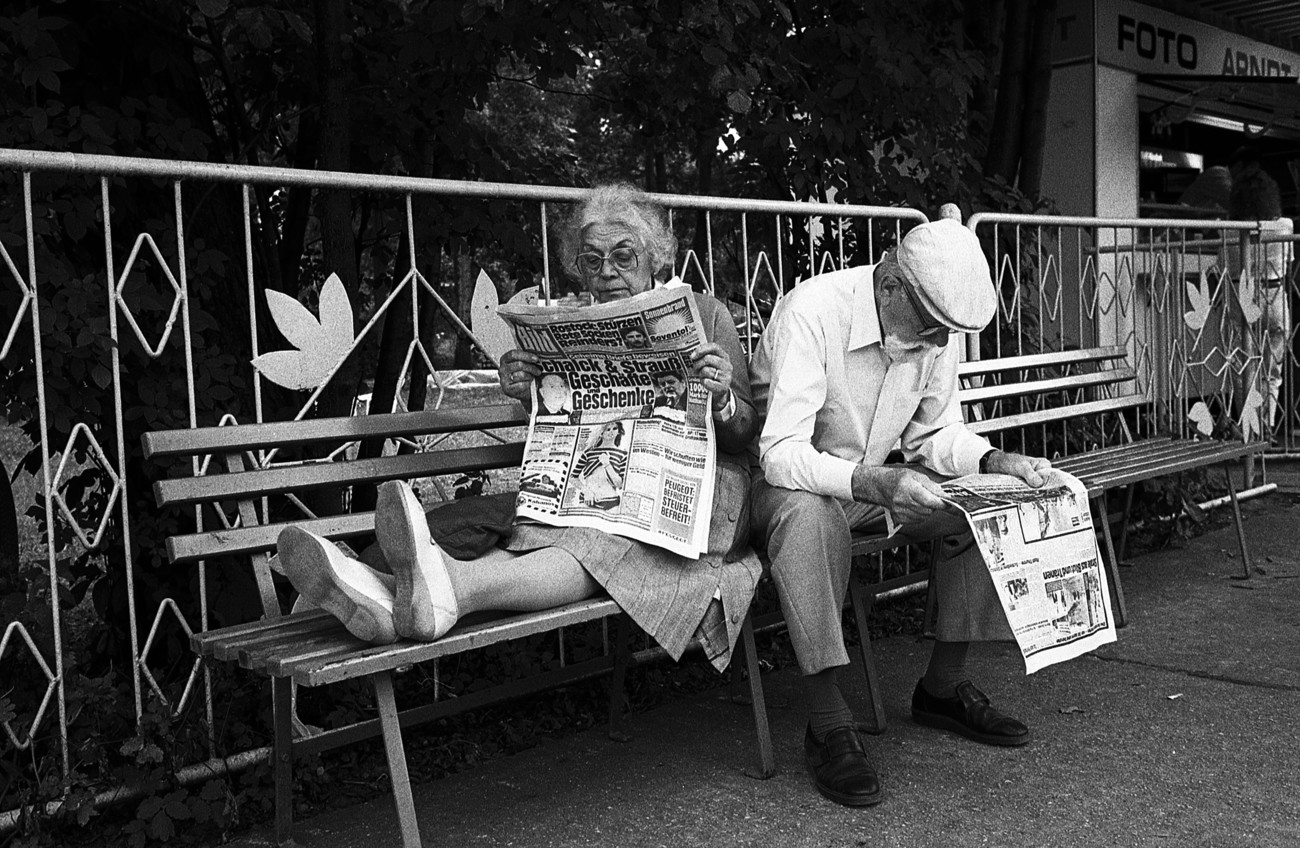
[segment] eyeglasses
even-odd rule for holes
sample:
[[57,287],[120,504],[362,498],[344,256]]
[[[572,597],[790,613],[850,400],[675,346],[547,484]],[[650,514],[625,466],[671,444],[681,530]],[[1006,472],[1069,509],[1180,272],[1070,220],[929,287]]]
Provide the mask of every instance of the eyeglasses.
[[902,288],[906,295],[922,325],[916,334],[922,338],[929,339],[937,343],[946,342],[948,335],[952,332],[951,328],[931,316],[929,312],[922,307],[911,285],[904,280],[896,278],[895,283]]
[[578,254],[575,258],[575,266],[579,272],[585,276],[594,276],[601,272],[607,259],[616,272],[628,272],[638,269],[639,258],[635,249],[628,247],[619,247],[606,254],[601,254],[597,252],[586,252]]

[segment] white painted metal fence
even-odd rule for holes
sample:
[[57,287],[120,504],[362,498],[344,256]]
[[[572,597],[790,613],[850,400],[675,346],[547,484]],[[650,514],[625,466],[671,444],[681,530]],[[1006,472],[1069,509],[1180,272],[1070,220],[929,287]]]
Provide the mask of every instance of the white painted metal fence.
[[[321,268],[311,229],[300,235],[308,251],[285,250],[292,207],[310,192],[350,191],[357,207],[359,274],[350,274],[356,319],[346,361],[329,372],[349,399],[370,390],[355,378],[374,364],[374,343],[390,316],[405,312],[416,327],[431,304],[449,337],[466,333],[463,289],[485,265],[509,288],[537,284],[558,292],[547,223],[582,194],[582,190],[0,150],[0,382],[9,389],[6,470],[27,449],[12,424],[32,433],[32,475],[16,474],[20,513],[32,508],[49,521],[23,520],[17,572],[0,575],[0,601],[26,580],[33,602],[0,608],[0,696],[15,715],[0,718],[6,747],[30,752],[31,778],[56,776],[63,787],[89,784],[102,801],[132,796],[133,787],[108,783],[95,767],[109,738],[87,718],[88,670],[109,671],[94,636],[101,618],[125,634],[121,691],[138,723],[154,708],[202,727],[207,750],[176,766],[184,782],[262,759],[265,747],[233,748],[225,736],[223,684],[182,649],[189,631],[216,626],[242,588],[199,567],[192,585],[162,580],[159,516],[149,507],[134,438],[144,428],[311,416],[326,388],[294,396],[267,385],[249,361],[285,343],[266,339],[265,288],[277,288],[287,263],[301,263],[311,306],[331,268]],[[1197,424],[1196,403],[1226,421],[1249,422],[1263,362],[1262,329],[1231,301],[1235,275],[1221,271],[1222,242],[1246,241],[1245,262],[1260,266],[1259,223],[1216,223],[1211,234],[1203,221],[1128,221],[979,214],[968,224],[988,244],[1001,297],[997,324],[967,346],[971,355],[995,356],[1107,343],[1129,346],[1153,405],[1135,427],[1184,433]],[[746,341],[754,340],[774,299],[809,274],[875,258],[924,214],[908,209],[661,195],[682,241],[677,267],[684,281],[730,301]],[[428,337],[403,340],[402,375],[427,367],[435,389],[449,389],[466,367],[450,364]],[[505,222],[511,237],[491,239],[463,222]],[[1294,414],[1297,402],[1287,370],[1282,408]],[[0,830],[17,822],[16,810],[0,811]],[[1287,441],[1293,431],[1289,414],[1280,431]],[[195,591],[158,594],[171,584]]]

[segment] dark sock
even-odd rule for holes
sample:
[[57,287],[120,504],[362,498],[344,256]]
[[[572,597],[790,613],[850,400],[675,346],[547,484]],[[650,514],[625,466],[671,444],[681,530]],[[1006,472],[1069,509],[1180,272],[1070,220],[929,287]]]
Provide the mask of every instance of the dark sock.
[[832,667],[811,675],[804,676],[809,708],[809,721],[813,737],[821,743],[829,732],[837,728],[854,724],[853,715],[844,698],[838,684],[836,668]]
[[956,685],[968,679],[966,663],[970,642],[953,642],[935,641],[930,662],[922,682],[923,687],[932,696],[940,698],[954,698]]

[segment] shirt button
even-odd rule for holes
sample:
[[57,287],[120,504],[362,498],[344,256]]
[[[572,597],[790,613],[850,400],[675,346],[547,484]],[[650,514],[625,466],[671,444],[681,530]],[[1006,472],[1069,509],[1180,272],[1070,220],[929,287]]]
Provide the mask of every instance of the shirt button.
[[740,618],[738,613],[733,613],[731,617],[732,624],[739,623]]

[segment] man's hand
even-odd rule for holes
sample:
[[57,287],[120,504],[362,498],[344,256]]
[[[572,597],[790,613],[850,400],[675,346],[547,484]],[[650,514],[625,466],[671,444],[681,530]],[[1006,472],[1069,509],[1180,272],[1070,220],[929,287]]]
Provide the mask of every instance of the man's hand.
[[883,467],[858,465],[853,474],[853,491],[855,500],[878,504],[887,508],[891,513],[896,523],[902,525],[923,521],[935,511],[946,507],[947,502],[943,500],[941,486],[924,475],[911,469],[891,466]]
[[1009,453],[997,450],[990,455],[986,463],[986,472],[1011,475],[1017,477],[1032,487],[1040,487],[1045,481],[1044,474],[1052,468],[1050,460],[1040,457],[1031,457],[1016,453]]

